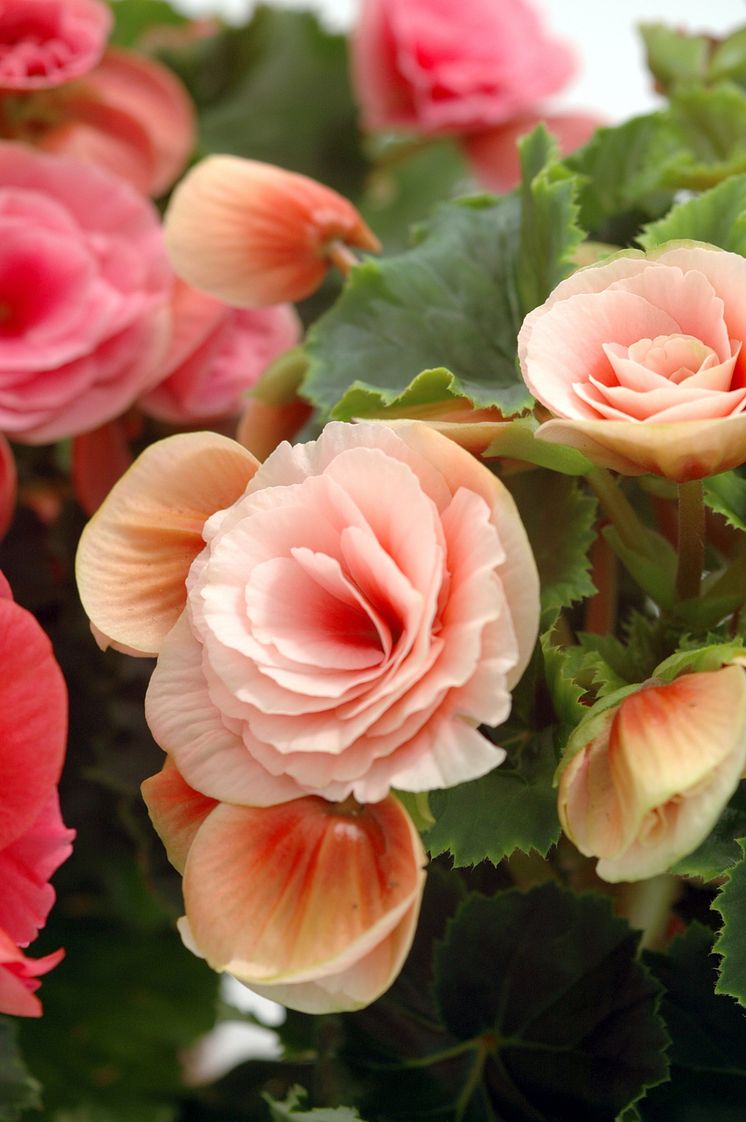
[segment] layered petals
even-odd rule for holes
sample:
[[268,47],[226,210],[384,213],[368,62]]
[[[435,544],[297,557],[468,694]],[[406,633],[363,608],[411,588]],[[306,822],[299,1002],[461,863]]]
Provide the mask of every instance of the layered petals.
[[0,1013],[15,1016],[38,1017],[42,1014],[41,1004],[35,993],[41,983],[37,979],[55,967],[64,956],[64,952],[59,950],[39,959],[30,959],[20,950],[4,931],[0,929]]
[[193,561],[203,546],[202,527],[215,508],[233,503],[243,492],[259,464],[252,455],[235,442],[213,433],[181,434],[149,447],[117,484],[82,534],[75,567],[80,595],[90,619],[102,635],[116,645],[143,654],[155,654],[182,611],[186,600],[185,578]]
[[0,12],[0,91],[27,91],[57,86],[80,76],[95,66],[104,48],[113,20],[108,6],[100,0],[4,0]]
[[180,926],[187,945],[206,958],[214,969],[231,973],[252,988],[303,1012],[325,1012],[358,1008],[379,997],[400,970],[414,934],[424,880],[425,855],[418,834],[399,802],[391,797],[376,805],[335,804],[310,796],[267,809],[209,803],[180,779],[175,768],[170,766],[143,786],[153,820],[169,850],[183,866],[186,919]]
[[537,431],[538,438],[575,447],[598,464],[627,474],[658,473],[681,483],[733,468],[746,460],[746,323],[740,294],[746,279],[746,261],[739,255],[696,243],[670,243],[646,255],[632,251],[580,270],[558,286],[543,305],[528,315],[519,335],[519,356],[525,381],[537,399],[556,416]]
[[184,178],[174,192],[165,219],[167,247],[175,272],[190,284],[230,304],[249,308],[302,300],[318,287],[336,254],[347,254],[347,245],[374,251],[381,247],[353,205],[336,192],[312,179],[268,164],[226,155],[215,155],[200,162]]
[[607,881],[636,880],[660,874],[704,841],[736,787],[746,765],[746,670],[735,664],[716,671],[689,673],[668,684],[647,686],[579,726],[570,748],[570,758],[562,772],[559,789],[559,815],[566,832],[583,854],[598,857],[597,874]]
[[20,946],[28,945],[43,926],[55,898],[55,891],[48,882],[55,871],[70,855],[75,834],[64,826],[61,818],[57,794],[54,790],[49,796],[31,825],[22,835],[0,850],[0,927]]

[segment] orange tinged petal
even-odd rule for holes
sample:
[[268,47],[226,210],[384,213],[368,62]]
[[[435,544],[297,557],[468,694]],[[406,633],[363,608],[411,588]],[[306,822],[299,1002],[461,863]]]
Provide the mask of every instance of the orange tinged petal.
[[81,602],[95,627],[115,643],[143,654],[157,654],[162,641],[180,615],[186,600],[185,580],[192,562],[203,547],[202,528],[208,516],[231,505],[243,492],[259,465],[257,460],[236,442],[214,433],[179,434],[148,447],[115,486],[84,531],[79,545],[76,567]]
[[376,251],[380,245],[353,205],[331,189],[311,179],[268,164],[226,155],[216,155],[203,160],[186,175],[174,192],[165,219],[166,244],[175,272],[195,287],[237,306],[256,307],[302,299],[318,288],[331,261],[345,252],[346,245]]
[[164,844],[169,860],[182,873],[194,837],[209,813],[218,805],[217,801],[201,794],[188,785],[168,757],[161,771],[143,782],[141,788],[153,825]]

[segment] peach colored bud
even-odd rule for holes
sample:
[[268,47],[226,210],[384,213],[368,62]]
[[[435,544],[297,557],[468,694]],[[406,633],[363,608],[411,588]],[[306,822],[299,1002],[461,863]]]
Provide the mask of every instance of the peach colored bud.
[[646,686],[611,707],[583,721],[572,737],[559,785],[559,816],[566,834],[584,855],[598,857],[597,874],[609,882],[645,879],[661,873],[698,846],[710,832],[739,782],[746,760],[746,669],[734,664],[715,671],[686,674],[669,684]]
[[161,772],[144,783],[143,792],[155,826],[165,842],[170,859],[183,873],[186,916],[179,925],[186,945],[217,970],[231,973],[257,992],[301,1011],[316,1013],[357,1009],[372,1002],[390,985],[402,967],[414,935],[424,883],[426,858],[420,838],[403,806],[392,796],[374,805],[336,804],[317,797],[300,798],[274,807],[237,806],[209,799],[189,786],[169,760]]
[[331,262],[346,270],[353,261],[348,246],[376,252],[381,246],[352,204],[331,189],[311,179],[268,164],[226,155],[215,155],[203,160],[186,175],[175,191],[165,217],[166,245],[176,272],[193,286],[236,306],[255,307],[300,300],[318,288]]

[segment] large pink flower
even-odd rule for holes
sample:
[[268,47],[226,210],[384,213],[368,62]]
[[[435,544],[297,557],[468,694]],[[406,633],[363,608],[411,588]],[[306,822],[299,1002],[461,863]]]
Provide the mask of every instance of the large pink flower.
[[157,378],[158,363],[168,343],[170,277],[157,216],[151,205],[125,184],[105,172],[67,159],[41,154],[14,144],[0,144],[0,237],[3,249],[0,265],[0,430],[14,439],[33,443],[49,441],[86,431],[119,414]]
[[169,761],[162,772],[146,781],[142,789],[155,825],[175,866],[183,872],[186,918],[179,923],[185,943],[218,970],[230,972],[255,990],[292,1008],[315,1013],[352,1010],[371,1003],[390,985],[405,960],[415,931],[424,881],[425,854],[418,833],[400,803],[392,796],[372,806],[334,804],[309,796],[274,807],[256,808],[216,802],[190,788]]
[[297,342],[300,334],[300,322],[292,306],[286,304],[257,309],[239,309],[231,307],[195,289],[183,282],[177,280],[172,294],[172,335],[170,347],[160,369],[161,381],[140,400],[140,407],[147,413],[172,423],[191,423],[201,420],[238,414],[243,406],[245,392],[254,385],[269,363]]
[[352,37],[352,75],[365,126],[370,129],[408,128],[421,133],[468,133],[502,123],[535,106],[537,102],[563,85],[571,76],[574,66],[570,49],[547,34],[534,10],[526,0],[462,0],[457,4],[450,0],[364,0],[360,21]]
[[481,723],[499,725],[509,713],[511,689],[528,663],[538,626],[538,578],[528,541],[512,500],[503,485],[471,455],[427,426],[409,422],[395,426],[330,424],[314,444],[279,447],[261,467],[239,446],[210,434],[174,437],[148,449],[112,492],[83,535],[77,564],[81,596],[94,625],[118,644],[141,653],[160,652],[147,699],[149,725],[188,783],[211,798],[254,806],[270,805],[309,794],[375,803],[393,787],[414,791],[450,786],[486,773],[505,757],[476,727]]
[[0,90],[30,90],[57,86],[85,73],[95,66],[104,48],[112,22],[112,12],[102,0],[4,0],[0,6]]
[[746,310],[742,296],[746,282],[746,258],[709,245],[683,242],[664,245],[649,253],[629,251],[578,271],[556,288],[545,303],[527,316],[517,341],[523,378],[536,398],[560,419],[547,421],[537,432],[539,438],[576,447],[596,463],[627,474],[657,473],[682,482],[728,470],[746,461]]

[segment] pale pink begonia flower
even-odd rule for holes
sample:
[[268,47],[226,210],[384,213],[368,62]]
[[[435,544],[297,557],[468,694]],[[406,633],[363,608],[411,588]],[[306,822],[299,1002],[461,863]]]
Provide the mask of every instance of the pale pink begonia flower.
[[143,412],[165,421],[178,424],[237,415],[242,409],[246,392],[255,384],[270,362],[296,344],[301,332],[300,320],[292,306],[285,304],[255,309],[235,309],[177,279],[172,292],[172,333],[170,347],[160,367],[159,381],[138,403]]
[[746,258],[703,243],[673,241],[646,253],[632,250],[580,270],[558,285],[544,304],[527,315],[517,341],[522,374],[532,394],[556,416],[537,429],[537,438],[574,447],[598,464],[632,476],[650,472],[683,482],[722,472],[746,462],[746,306],[742,297],[746,283]]
[[547,33],[535,9],[525,0],[386,0],[364,0],[359,21],[351,39],[351,76],[365,127],[370,130],[405,129],[426,134],[469,133],[505,122],[535,106],[537,102],[566,84],[574,70],[574,56],[568,47]]
[[185,944],[217,970],[230,973],[261,994],[294,1009],[312,1013],[354,1010],[371,1003],[389,986],[402,967],[414,936],[424,884],[426,858],[418,833],[399,801],[392,797],[368,806],[329,803],[322,798],[306,797],[263,809],[217,802],[190,788],[169,760],[163,770],[142,785],[153,822],[182,876],[186,915],[179,925]]
[[142,192],[157,197],[165,193],[183,171],[196,142],[195,110],[187,91],[176,75],[157,61],[121,48],[108,49],[98,66],[80,81],[35,102],[36,113],[26,110],[17,127],[18,138],[52,152],[66,155],[106,168]]
[[310,178],[266,163],[228,155],[208,156],[189,171],[175,190],[164,218],[167,247],[175,272],[191,285],[237,307],[257,307],[297,301],[311,294],[321,283],[331,263],[338,259],[348,269],[351,257],[348,246],[377,252],[381,246],[352,203],[330,188]]
[[27,91],[58,86],[86,73],[96,65],[104,49],[113,21],[111,10],[102,0],[2,0],[0,7],[0,90]]
[[612,882],[645,879],[663,872],[698,847],[711,831],[740,780],[746,766],[746,669],[732,664],[715,671],[688,673],[667,684],[650,684],[594,716],[590,714],[572,736],[560,779],[558,810],[564,831],[582,853],[599,858],[596,870],[601,879]]
[[565,156],[585,144],[603,122],[598,116],[581,112],[545,114],[537,111],[522,114],[502,124],[461,138],[461,145],[471,167],[472,173],[480,185],[491,191],[503,193],[514,189],[521,182],[521,167],[517,143],[541,123],[556,140],[560,155]]
[[1,143],[0,148],[0,237],[4,249],[0,263],[0,430],[15,440],[30,443],[47,442],[86,431],[123,412],[157,378],[158,364],[168,344],[171,273],[163,249],[161,229],[154,208],[132,188],[102,170],[69,159],[44,154],[14,143]]
[[[423,424],[401,422],[396,426],[328,424],[319,440],[305,445],[281,445],[261,466],[238,445],[209,433],[174,437],[148,448],[113,491],[82,535],[77,564],[80,595],[93,624],[118,645],[160,655],[146,700],[146,715],[156,739],[172,758],[187,783],[209,797],[253,806],[272,805],[312,793],[333,800],[379,801],[393,787],[414,792],[449,786],[486,774],[505,756],[476,726],[502,723],[510,711],[510,691],[527,665],[538,628],[538,576],[527,538],[511,496],[493,474],[460,447]],[[213,490],[218,479],[231,500],[223,504]]]

